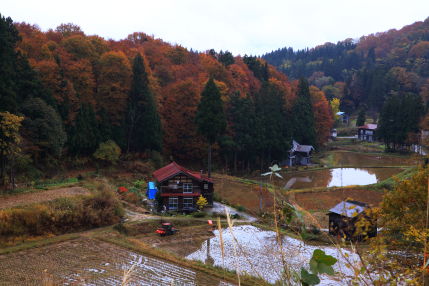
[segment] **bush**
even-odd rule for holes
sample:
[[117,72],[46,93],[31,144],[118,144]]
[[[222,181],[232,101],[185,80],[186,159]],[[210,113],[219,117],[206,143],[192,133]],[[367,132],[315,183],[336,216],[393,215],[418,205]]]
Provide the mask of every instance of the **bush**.
[[138,180],[134,182],[134,187],[141,190],[146,188],[146,184],[147,184],[145,180],[141,179],[142,180]]
[[121,154],[121,150],[119,146],[112,140],[108,140],[107,142],[101,143],[100,144],[98,148],[93,155],[96,159],[114,164],[118,161]]
[[37,236],[51,234],[58,234],[114,224],[119,222],[124,213],[122,206],[119,199],[113,191],[109,189],[102,189],[93,195],[82,198],[62,198],[43,204],[38,204],[10,209],[0,210],[0,238],[6,240],[15,237],[20,237]]
[[204,212],[195,212],[191,215],[195,218],[202,218],[206,216],[206,213]]

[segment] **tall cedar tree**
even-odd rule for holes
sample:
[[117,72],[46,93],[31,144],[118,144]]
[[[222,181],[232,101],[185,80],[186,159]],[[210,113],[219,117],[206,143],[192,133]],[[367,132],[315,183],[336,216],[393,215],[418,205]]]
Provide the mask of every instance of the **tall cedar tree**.
[[128,111],[126,124],[127,126],[127,151],[143,152],[148,150],[161,151],[162,147],[162,132],[160,119],[154,98],[149,86],[148,74],[145,69],[144,61],[141,55],[137,54],[134,59],[133,66],[133,76],[130,94],[128,101]]
[[35,71],[31,68],[27,58],[22,54],[16,50],[16,46],[21,39],[15,26],[11,18],[5,18],[0,13],[0,111],[9,111],[13,113],[17,112],[18,108],[22,101],[29,97],[37,97],[42,98],[45,102],[54,107],[56,104],[49,92],[43,87]]
[[359,113],[358,116],[356,123],[356,126],[363,126],[365,124],[366,118],[366,113],[365,109],[362,108]]
[[91,105],[83,104],[81,106],[74,125],[68,133],[71,139],[68,142],[70,152],[75,155],[90,155],[94,153],[98,146],[99,142],[99,134],[97,126],[98,126],[95,114]]
[[260,91],[256,96],[256,122],[255,126],[256,134],[254,140],[256,140],[257,148],[260,158],[261,168],[264,168],[264,162],[271,162],[272,159],[278,159],[283,157],[288,149],[289,145],[288,143],[290,135],[289,129],[287,125],[287,119],[284,107],[285,105],[282,92],[274,85],[267,82],[262,87]]
[[15,91],[16,69],[17,53],[15,49],[16,44],[20,39],[17,29],[15,27],[11,18],[6,18],[0,14],[0,111],[8,111],[15,113],[17,108],[16,89]]
[[232,126],[233,140],[235,144],[234,161],[234,171],[237,171],[238,160],[245,162],[246,160],[248,167],[256,152],[255,145],[256,132],[255,127],[256,118],[255,109],[255,105],[250,96],[242,97],[238,94],[234,94],[231,98],[230,106],[228,114]]
[[377,137],[383,140],[388,149],[394,151],[406,145],[418,142],[413,142],[413,134],[415,138],[419,130],[419,122],[424,113],[424,108],[420,96],[411,93],[403,94],[395,93],[388,97],[384,104],[380,117],[377,133]]
[[308,83],[306,79],[300,79],[298,84],[297,99],[296,99],[292,109],[293,123],[293,138],[301,144],[316,145],[316,139],[314,119],[313,110],[311,102],[309,87]]
[[198,131],[201,135],[205,136],[209,144],[208,153],[208,176],[211,177],[211,148],[213,144],[217,141],[218,137],[225,132],[227,122],[225,116],[220,92],[215,83],[213,79],[214,78],[210,78],[207,83],[201,95],[201,100],[198,106],[196,117],[196,122],[198,127]]
[[23,136],[26,140],[26,146],[31,152],[33,156],[33,160],[35,164],[42,162],[46,162],[46,159],[51,158],[57,158],[61,156],[63,147],[67,139],[62,120],[53,107],[49,106],[46,102],[39,98],[28,98],[21,106],[20,110],[25,116],[23,123]]

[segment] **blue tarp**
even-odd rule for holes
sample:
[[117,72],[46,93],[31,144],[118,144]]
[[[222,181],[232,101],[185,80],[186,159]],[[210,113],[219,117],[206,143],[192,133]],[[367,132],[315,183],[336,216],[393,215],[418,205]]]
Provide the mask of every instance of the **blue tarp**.
[[149,182],[148,185],[147,191],[147,195],[148,199],[155,199],[156,193],[157,193],[157,189],[154,182]]

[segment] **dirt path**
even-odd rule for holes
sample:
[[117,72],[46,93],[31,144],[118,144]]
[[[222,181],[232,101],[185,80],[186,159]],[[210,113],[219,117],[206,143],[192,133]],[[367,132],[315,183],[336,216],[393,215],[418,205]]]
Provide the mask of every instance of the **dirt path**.
[[24,194],[12,195],[8,196],[0,197],[0,209],[8,208],[35,203],[37,203],[54,200],[55,199],[65,197],[72,197],[72,196],[89,194],[89,191],[83,188],[79,187],[70,187],[64,188],[50,190]]

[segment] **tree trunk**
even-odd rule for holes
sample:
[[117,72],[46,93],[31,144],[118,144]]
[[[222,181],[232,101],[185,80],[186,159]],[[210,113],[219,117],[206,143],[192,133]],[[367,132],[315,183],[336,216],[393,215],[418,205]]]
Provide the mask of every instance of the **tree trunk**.
[[234,155],[234,174],[237,174],[237,153],[235,150]]
[[5,172],[5,168],[6,164],[5,163],[6,159],[4,153],[5,152],[1,152],[0,157],[0,185],[3,186],[5,185],[5,176],[6,176]]
[[208,150],[208,178],[211,178],[211,143],[209,143]]

